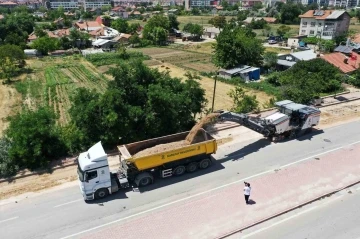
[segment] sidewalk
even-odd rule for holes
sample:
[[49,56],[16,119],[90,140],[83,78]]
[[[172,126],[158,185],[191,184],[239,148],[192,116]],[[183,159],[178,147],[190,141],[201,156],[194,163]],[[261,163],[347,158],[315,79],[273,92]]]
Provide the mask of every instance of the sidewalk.
[[360,180],[360,143],[295,164],[258,177],[247,180],[251,183],[252,193],[250,198],[255,202],[251,205],[246,205],[244,201],[242,182],[237,182],[203,194],[173,203],[144,214],[126,219],[119,219],[115,223],[81,235],[81,238],[121,238],[125,239],[152,238],[215,238],[228,233],[239,228],[244,227],[313,199]]

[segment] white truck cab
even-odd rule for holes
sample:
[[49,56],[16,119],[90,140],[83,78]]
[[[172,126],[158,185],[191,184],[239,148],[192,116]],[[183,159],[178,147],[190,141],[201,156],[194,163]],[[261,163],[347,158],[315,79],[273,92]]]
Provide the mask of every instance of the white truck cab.
[[81,153],[78,158],[78,170],[77,168],[79,182],[81,191],[83,196],[85,200],[92,200],[96,198],[102,198],[107,196],[111,191],[112,182],[111,181],[111,174],[109,169],[107,155],[104,150],[100,142],[99,142],[93,146],[86,152]]

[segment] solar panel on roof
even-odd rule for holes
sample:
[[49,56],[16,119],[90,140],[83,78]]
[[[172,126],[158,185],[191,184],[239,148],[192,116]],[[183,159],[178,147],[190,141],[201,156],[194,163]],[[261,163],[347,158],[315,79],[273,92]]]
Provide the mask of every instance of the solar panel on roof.
[[315,11],[314,16],[320,16],[324,15],[324,11],[320,10],[321,11]]

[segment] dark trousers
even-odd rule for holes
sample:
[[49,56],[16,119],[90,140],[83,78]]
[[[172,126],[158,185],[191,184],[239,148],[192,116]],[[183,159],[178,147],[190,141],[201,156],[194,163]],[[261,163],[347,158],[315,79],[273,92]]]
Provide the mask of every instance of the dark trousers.
[[250,195],[244,195],[245,197],[246,204],[250,203],[249,202],[249,199]]

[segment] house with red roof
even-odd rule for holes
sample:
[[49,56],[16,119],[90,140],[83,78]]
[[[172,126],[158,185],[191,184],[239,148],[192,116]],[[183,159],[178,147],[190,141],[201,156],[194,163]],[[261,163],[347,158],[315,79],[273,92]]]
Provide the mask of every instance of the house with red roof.
[[341,71],[346,74],[347,74],[351,73],[355,71],[359,68],[360,60],[359,54],[352,52],[350,57],[347,56],[342,53],[338,52],[333,52],[335,53],[332,53],[321,56],[321,58],[338,68]]

